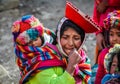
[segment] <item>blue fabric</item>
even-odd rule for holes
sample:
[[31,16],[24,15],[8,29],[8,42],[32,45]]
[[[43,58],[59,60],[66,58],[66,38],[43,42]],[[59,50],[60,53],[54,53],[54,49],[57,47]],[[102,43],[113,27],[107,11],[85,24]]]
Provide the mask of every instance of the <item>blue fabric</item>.
[[95,78],[97,72],[98,66],[98,64],[94,64],[92,67],[92,73],[91,80],[91,84],[94,84]]
[[106,84],[107,81],[113,78],[120,78],[120,75],[118,75],[106,74],[103,78],[101,82],[101,84]]
[[111,76],[113,75],[108,74],[104,76],[101,82],[103,84],[104,84],[113,77]]
[[22,16],[22,20],[23,22],[27,19],[31,17],[33,15],[24,15],[26,16]]

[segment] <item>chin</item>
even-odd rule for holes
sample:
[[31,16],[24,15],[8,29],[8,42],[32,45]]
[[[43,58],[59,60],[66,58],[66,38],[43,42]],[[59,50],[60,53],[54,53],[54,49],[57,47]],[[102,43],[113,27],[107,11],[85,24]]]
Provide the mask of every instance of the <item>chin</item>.
[[67,51],[69,50],[63,52],[67,55],[69,55],[71,51]]
[[65,52],[67,56],[68,54],[69,56],[70,52]]

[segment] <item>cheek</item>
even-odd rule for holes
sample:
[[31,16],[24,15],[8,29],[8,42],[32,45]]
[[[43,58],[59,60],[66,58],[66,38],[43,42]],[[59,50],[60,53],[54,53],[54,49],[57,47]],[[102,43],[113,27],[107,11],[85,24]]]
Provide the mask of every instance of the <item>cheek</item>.
[[112,37],[110,35],[109,38],[110,44],[112,40]]
[[38,41],[40,46],[42,46],[42,40],[40,40]]
[[111,44],[114,38],[114,36],[109,36],[109,40]]
[[76,40],[75,45],[77,48],[78,49],[81,45],[81,41],[77,41]]
[[67,41],[67,40],[61,38],[60,42],[61,46],[62,46],[66,45]]
[[115,72],[115,68],[113,67],[111,67],[110,73],[113,74]]
[[38,47],[42,46],[42,41],[40,39],[34,42],[35,47],[36,46],[40,46]]
[[118,42],[120,45],[120,37],[118,37]]

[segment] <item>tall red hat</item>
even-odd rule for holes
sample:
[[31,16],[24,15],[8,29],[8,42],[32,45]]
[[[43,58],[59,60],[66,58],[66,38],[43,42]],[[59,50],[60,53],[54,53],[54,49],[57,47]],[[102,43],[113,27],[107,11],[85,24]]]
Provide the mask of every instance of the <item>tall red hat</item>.
[[66,4],[65,17],[71,20],[79,26],[87,33],[92,33],[97,31],[101,29],[88,15],[86,15],[81,11],[77,8],[71,3],[67,1]]

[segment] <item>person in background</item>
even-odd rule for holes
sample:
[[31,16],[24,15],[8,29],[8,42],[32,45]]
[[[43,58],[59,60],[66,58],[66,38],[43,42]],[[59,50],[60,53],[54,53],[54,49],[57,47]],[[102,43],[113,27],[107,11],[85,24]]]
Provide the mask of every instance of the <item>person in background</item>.
[[108,74],[105,75],[102,80],[101,84],[112,84],[110,83],[119,84],[120,82],[120,62],[119,64],[120,56],[120,44],[115,44],[113,48],[110,49],[108,54],[105,59],[105,66],[107,70]]
[[98,23],[98,26],[99,24],[102,28],[102,30],[97,31],[96,34],[96,47],[95,58],[94,56],[95,60],[95,64],[99,63],[98,62],[98,58],[99,54],[100,53],[103,48],[104,50],[104,48],[109,46],[108,37],[107,38],[108,31],[104,29],[104,27],[103,22],[106,17],[107,17],[108,13],[109,13],[115,10],[120,10],[120,1],[118,0],[94,0],[94,4],[93,17],[94,21]]
[[108,34],[110,46],[102,50],[102,51],[99,56],[98,67],[97,74],[96,75],[95,84],[101,84],[101,81],[105,74],[107,74],[106,69],[104,65],[105,56],[106,56],[110,48],[114,46],[116,44],[120,44],[120,35],[119,37],[120,31],[120,10],[116,10],[108,14],[107,18],[104,20],[104,25],[105,29],[109,31],[109,34]]
[[108,31],[104,29],[104,27],[103,22],[105,18],[106,18],[108,13],[113,11],[116,10],[120,9],[120,1],[118,0],[94,0],[94,4],[93,15],[93,20],[100,26],[101,26],[102,29],[98,31],[95,33],[96,37],[96,42],[95,53],[94,58],[95,62],[94,60],[94,65],[92,67],[92,78],[93,84],[95,79],[95,78],[98,67],[98,60],[99,56],[98,58],[100,52],[105,48],[109,46],[110,45],[108,39],[109,41],[108,36]]

